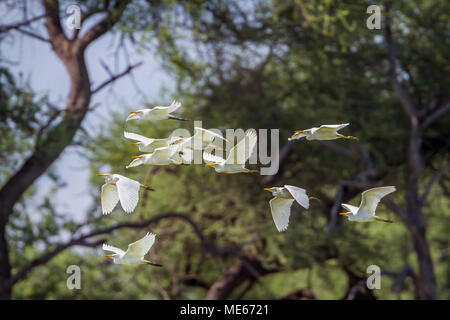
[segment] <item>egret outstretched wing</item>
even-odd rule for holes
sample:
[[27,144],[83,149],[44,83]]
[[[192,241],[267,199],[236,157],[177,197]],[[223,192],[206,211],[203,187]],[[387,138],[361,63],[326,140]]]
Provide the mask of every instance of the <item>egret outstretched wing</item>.
[[293,197],[300,205],[306,209],[310,208],[309,207],[309,198],[306,194],[306,190],[298,187],[289,185],[285,185],[285,187]]
[[131,140],[134,140],[142,142],[146,144],[150,143],[155,139],[148,138],[144,136],[134,133],[125,131],[124,133],[124,137]]
[[108,244],[103,244],[102,249],[105,251],[109,251],[115,253],[119,255],[121,255],[125,254],[125,251],[122,250],[113,246],[107,245]]
[[134,257],[139,259],[144,257],[146,255],[153,245],[155,241],[155,234],[151,233],[147,233],[143,238],[137,241],[130,244],[129,243],[128,249],[126,253],[127,256]]
[[155,162],[160,161],[165,162],[163,161],[167,161],[170,158],[178,151],[179,147],[178,145],[173,145],[166,147],[162,148],[158,148],[153,152],[152,157]]
[[169,113],[171,113],[175,111],[181,107],[181,103],[175,100],[170,104],[172,105],[168,106],[167,111]]
[[102,212],[103,214],[107,214],[111,213],[117,204],[119,200],[118,190],[116,186],[112,184],[107,183],[102,186],[101,191],[101,202]]
[[360,208],[352,205],[342,203],[341,206],[350,212],[354,215],[356,215],[359,209]]
[[136,181],[123,176],[120,176],[119,180],[116,183],[118,191],[118,194],[122,207],[126,213],[132,213],[137,205],[139,199],[139,195],[140,183]]
[[214,155],[209,152],[205,151],[204,153],[203,151],[203,158],[206,163],[215,163],[217,164],[225,162],[225,161],[226,160],[221,157]]
[[207,129],[202,128],[198,127],[194,127],[194,136],[199,135],[201,135],[203,141],[207,141],[212,142],[214,138],[223,139],[221,140],[227,141],[229,141],[222,136],[222,135]]
[[321,125],[318,130],[322,131],[323,132],[328,132],[333,133],[349,125],[351,123],[345,123],[345,124],[327,125]]
[[385,186],[387,187],[382,187],[374,188],[367,190],[362,193],[362,198],[360,206],[360,210],[367,213],[374,215],[375,215],[375,211],[378,204],[383,197],[397,190],[394,186]]
[[291,206],[295,199],[288,199],[275,197],[269,201],[271,209],[273,219],[277,229],[280,232],[286,230],[288,226],[291,208]]

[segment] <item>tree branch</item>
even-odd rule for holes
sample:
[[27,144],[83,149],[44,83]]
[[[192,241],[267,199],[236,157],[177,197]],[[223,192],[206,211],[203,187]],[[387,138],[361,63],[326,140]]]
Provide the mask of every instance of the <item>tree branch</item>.
[[36,21],[45,17],[45,13],[41,15],[37,16],[24,21],[9,25],[6,25],[0,26],[0,33],[8,32],[9,31],[15,29],[17,30],[18,29],[21,27],[26,26]]
[[193,229],[195,234],[199,238],[202,249],[213,255],[231,255],[239,257],[233,248],[218,248],[209,244],[200,228],[188,215],[179,213],[166,213],[141,222],[119,223],[110,227],[96,230],[86,234],[75,237],[63,244],[60,244],[55,248],[43,254],[22,267],[5,283],[0,285],[0,292],[8,289],[21,280],[31,271],[36,267],[45,264],[66,249],[75,246],[82,246],[95,247],[105,242],[104,238],[95,242],[88,242],[87,240],[94,237],[111,233],[116,230],[126,228],[137,229],[141,229],[165,219],[174,218],[183,220],[190,224]]
[[420,200],[422,205],[424,205],[427,198],[430,192],[435,183],[437,183],[450,169],[450,161],[448,161],[446,165],[437,171],[435,173],[427,185],[423,194],[422,195],[421,200]]
[[138,67],[143,64],[143,62],[139,62],[139,63],[132,65],[128,66],[127,69],[116,75],[111,76],[108,80],[105,81],[97,87],[90,92],[93,94],[94,94],[98,92],[111,83],[115,81],[124,76],[130,72],[135,68]]
[[25,30],[20,28],[16,28],[15,30],[26,35],[41,41],[48,43],[50,43],[50,40],[40,35],[27,30]]
[[441,116],[450,111],[450,103],[448,100],[447,102],[442,104],[431,112],[424,116],[422,121],[421,124],[422,129],[425,129]]
[[409,117],[412,124],[417,126],[417,112],[414,105],[398,80],[397,69],[397,57],[395,47],[393,41],[391,25],[391,19],[389,10],[390,8],[390,4],[387,5],[386,22],[386,36],[387,54],[389,62],[389,75],[393,89],[399,100],[405,112]]
[[45,23],[49,36],[49,40],[53,48],[57,54],[61,57],[65,56],[67,53],[67,46],[68,40],[62,28],[60,20],[59,11],[59,2],[50,0],[43,0],[43,4],[45,9]]
[[113,8],[109,9],[106,17],[104,18],[90,29],[79,39],[80,47],[83,49],[87,47],[91,43],[111,29],[112,26],[119,21],[121,17],[123,12],[130,1],[126,0],[127,1],[116,1]]

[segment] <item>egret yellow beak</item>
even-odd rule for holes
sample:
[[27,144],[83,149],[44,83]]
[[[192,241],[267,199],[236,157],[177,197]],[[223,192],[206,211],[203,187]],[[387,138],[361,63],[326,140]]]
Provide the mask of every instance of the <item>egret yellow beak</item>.
[[139,112],[135,111],[131,111],[128,113],[133,114],[137,114]]
[[305,131],[303,130],[296,130],[295,133],[302,133]]
[[113,258],[113,255],[111,254],[107,254],[109,255],[104,255],[104,257]]
[[132,156],[132,158],[137,159],[142,158],[142,156]]
[[272,187],[270,188],[264,188],[264,190],[268,191],[272,191],[273,188]]
[[207,167],[213,167],[217,164],[213,163],[209,163],[204,165]]
[[130,144],[135,145],[139,145],[139,142],[130,142]]
[[348,212],[339,212],[341,213],[337,213],[340,215],[348,215]]
[[107,174],[96,174],[96,176],[107,176]]

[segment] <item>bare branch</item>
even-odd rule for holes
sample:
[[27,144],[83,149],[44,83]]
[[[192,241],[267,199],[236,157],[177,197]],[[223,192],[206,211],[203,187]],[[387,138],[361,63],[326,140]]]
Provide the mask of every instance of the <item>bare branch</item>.
[[431,190],[435,183],[437,183],[450,169],[450,161],[448,161],[446,165],[437,171],[435,173],[427,185],[423,194],[422,195],[421,200],[420,200],[422,205],[424,205],[429,194],[430,194]]
[[40,35],[24,29],[18,28],[15,29],[15,30],[26,35],[34,38],[41,41],[48,43],[50,43],[50,40]]
[[91,91],[91,94],[95,94],[96,93],[105,87],[109,84],[115,81],[124,76],[130,72],[135,68],[138,67],[143,64],[143,62],[139,62],[139,63],[132,65],[128,66],[124,71],[118,74],[113,76],[109,79],[107,80]]
[[41,15],[37,16],[21,22],[15,23],[17,24],[6,25],[0,26],[0,33],[7,32],[10,30],[15,29],[17,30],[18,29],[21,27],[26,26],[36,21],[45,17],[45,13]]
[[232,255],[242,259],[244,259],[237,255],[234,248],[217,248],[209,244],[200,228],[188,215],[179,213],[166,213],[141,222],[137,222],[119,223],[113,226],[107,228],[96,230],[86,234],[75,237],[63,244],[58,245],[55,249],[49,251],[20,268],[8,281],[0,286],[0,292],[9,289],[16,283],[21,280],[33,269],[38,266],[46,263],[63,251],[73,246],[82,246],[95,247],[105,242],[104,239],[93,242],[86,241],[94,237],[111,233],[116,230],[126,228],[137,229],[141,229],[165,219],[171,218],[182,219],[191,225],[196,235],[200,240],[201,248],[213,255]]
[[48,252],[37,258],[33,260],[29,263],[24,266],[18,271],[0,287],[0,291],[10,288],[15,284],[22,279],[33,269],[38,266],[46,263],[52,259],[61,252],[66,249],[75,245],[89,247],[95,247],[101,244],[105,241],[104,239],[91,243],[77,239],[69,242],[65,244],[57,246],[54,250]]
[[428,127],[430,125],[436,120],[442,116],[446,113],[450,111],[450,103],[448,100],[447,102],[436,108],[434,110],[424,117],[422,122],[421,123],[421,127],[424,129]]
[[68,48],[62,44],[69,42],[62,28],[60,20],[59,11],[59,1],[44,0],[43,3],[45,10],[45,17],[46,19],[45,24],[49,35],[49,39],[51,43],[54,50],[60,55],[64,53],[63,50]]
[[123,12],[130,1],[126,0],[127,1],[119,1],[115,2],[115,6],[108,10],[107,16],[104,18],[85,33],[79,40],[80,46],[84,49],[91,43],[111,29],[112,26],[119,21],[121,17]]

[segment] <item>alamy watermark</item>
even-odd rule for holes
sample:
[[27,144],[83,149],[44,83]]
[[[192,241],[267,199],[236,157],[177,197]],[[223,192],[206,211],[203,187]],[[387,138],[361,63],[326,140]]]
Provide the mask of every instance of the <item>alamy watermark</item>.
[[66,25],[69,30],[78,29],[82,28],[81,27],[81,10],[79,6],[77,5],[71,5],[67,7],[66,12],[69,15],[66,20]]
[[381,270],[379,266],[375,265],[371,265],[367,267],[366,273],[371,274],[368,278],[367,277],[366,284],[367,288],[371,290],[376,289],[381,289]]
[[[279,168],[279,129],[258,129],[256,131],[258,136],[257,143],[246,163],[251,165],[256,164],[260,164],[260,175],[273,175],[277,173]],[[227,141],[221,139],[215,138],[214,143],[215,149],[208,151],[221,158],[239,161],[235,157],[240,155],[230,152],[232,148],[244,138],[248,130],[240,129],[225,129],[225,134],[219,129],[213,128],[208,130],[223,136]],[[193,160],[184,163],[203,164],[203,152],[206,150],[193,150]],[[173,137],[191,137],[190,132],[186,129],[179,128],[173,131],[170,136]],[[201,137],[195,136],[192,145],[201,145]],[[194,120],[194,128],[202,128],[202,121]],[[249,147],[246,143],[245,147],[248,151]],[[270,145],[270,153],[269,150],[269,143]]]
[[369,30],[377,29],[381,29],[381,8],[377,5],[371,5],[367,7],[366,13],[371,14],[367,19],[366,21],[366,25]]
[[66,284],[67,288],[71,290],[76,289],[78,290],[81,289],[81,270],[79,266],[77,265],[71,265],[67,267],[66,272],[66,273],[71,275],[67,278]]

